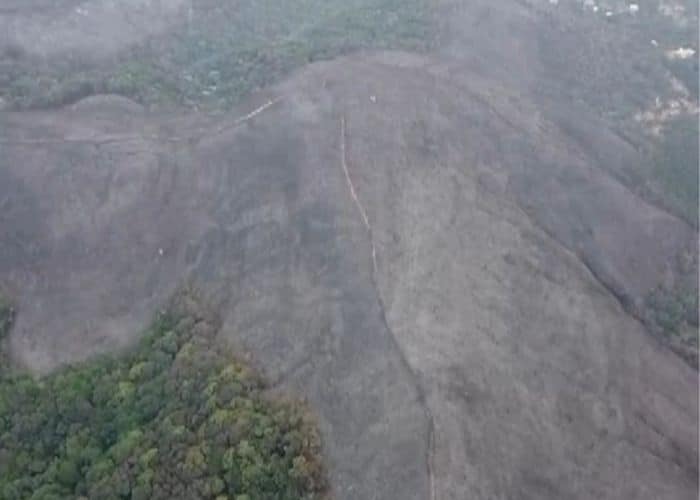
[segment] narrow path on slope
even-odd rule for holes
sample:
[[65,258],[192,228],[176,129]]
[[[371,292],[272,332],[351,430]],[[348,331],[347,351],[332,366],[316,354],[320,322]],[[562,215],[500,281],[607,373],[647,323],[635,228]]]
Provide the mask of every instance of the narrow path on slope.
[[247,114],[237,118],[232,122],[221,125],[212,132],[208,132],[201,130],[196,133],[182,136],[165,137],[157,135],[141,135],[135,134],[115,135],[111,136],[106,134],[80,138],[36,139],[11,139],[0,137],[0,144],[17,145],[28,145],[75,144],[83,144],[99,146],[109,144],[142,141],[146,140],[173,143],[192,141],[198,142],[206,138],[217,136],[227,131],[232,130],[254,118],[282,100],[282,97],[277,97],[267,101],[262,105]]
[[434,476],[435,446],[435,422],[423,388],[417,375],[411,366],[393,331],[390,327],[387,319],[385,306],[378,283],[378,268],[373,230],[368,215],[359,198],[348,169],[346,141],[347,131],[346,118],[344,114],[341,119],[341,138],[340,143],[342,168],[349,192],[360,215],[367,233],[371,251],[371,261],[370,280],[376,292],[382,321],[400,357],[402,363],[414,381],[419,401],[425,411],[428,424],[428,441],[426,462],[429,485],[430,500],[437,500]]

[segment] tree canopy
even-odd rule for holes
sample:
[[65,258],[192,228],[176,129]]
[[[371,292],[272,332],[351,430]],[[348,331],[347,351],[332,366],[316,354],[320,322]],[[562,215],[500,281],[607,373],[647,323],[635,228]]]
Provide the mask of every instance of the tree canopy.
[[214,343],[215,327],[202,318],[171,312],[158,316],[138,347],[120,357],[105,357],[63,369],[41,379],[15,372],[0,374],[0,498],[7,500],[51,500],[83,498],[146,500],[150,499],[287,500],[323,498],[324,485],[318,434],[303,405],[267,397],[263,382],[250,368]]

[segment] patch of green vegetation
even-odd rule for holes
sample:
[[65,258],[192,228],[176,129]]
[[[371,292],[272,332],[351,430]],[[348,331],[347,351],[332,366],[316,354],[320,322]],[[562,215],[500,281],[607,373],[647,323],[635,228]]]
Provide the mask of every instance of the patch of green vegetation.
[[293,2],[274,0],[243,0],[195,9],[188,24],[162,38],[149,41],[108,66],[77,69],[61,62],[22,64],[21,60],[14,60],[12,76],[0,77],[0,94],[12,105],[19,108],[48,107],[66,104],[90,93],[117,93],[151,106],[174,104],[219,109],[230,107],[251,91],[276,81],[294,69],[313,61],[331,58],[362,49],[391,49],[424,50],[432,43],[432,19],[429,0],[301,0]]
[[662,288],[658,288],[651,293],[647,300],[647,305],[652,312],[654,322],[660,327],[662,331],[668,335],[680,335],[684,326],[693,323],[697,324],[697,320],[693,321],[694,314],[697,315],[698,307],[698,295],[689,290],[669,290]]
[[32,57],[25,57],[8,61],[0,61],[0,80],[0,96],[12,107],[18,109],[53,107],[64,105],[75,101],[83,97],[94,94],[98,89],[99,79],[96,72],[92,72],[85,68],[74,64],[58,64],[54,66],[49,66]]
[[266,397],[263,382],[250,368],[213,344],[216,330],[212,323],[193,314],[174,311],[158,317],[137,349],[119,358],[108,357],[65,369],[39,380],[20,373],[0,375],[0,498],[7,500],[122,499],[310,500],[323,497],[324,482],[319,453],[319,438],[303,406]]
[[107,93],[127,96],[139,102],[154,104],[161,104],[178,101],[180,97],[179,90],[173,83],[169,81],[168,76],[161,71],[155,66],[139,60],[125,62],[117,66],[115,70],[105,78],[101,85],[100,93]]
[[0,294],[0,342],[4,339],[9,332],[13,324],[15,315],[14,308],[11,302],[4,295]]
[[692,224],[698,227],[698,163],[699,159],[698,150],[698,116],[683,116],[672,121],[665,130],[664,135],[653,156],[653,170],[654,176],[662,191],[662,196],[669,208]]
[[646,301],[647,323],[653,331],[663,336],[672,348],[692,366],[698,368],[698,350],[699,344],[698,321],[698,292],[697,285],[688,285],[671,289],[660,287],[649,294]]
[[14,323],[15,315],[15,311],[12,302],[0,291],[0,378],[8,370],[10,365],[8,357],[5,352],[4,346],[6,343],[6,339]]

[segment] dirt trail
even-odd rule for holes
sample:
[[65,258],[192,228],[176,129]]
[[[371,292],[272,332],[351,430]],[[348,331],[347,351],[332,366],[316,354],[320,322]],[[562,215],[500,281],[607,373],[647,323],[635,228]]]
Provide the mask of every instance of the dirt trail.
[[366,212],[357,194],[348,169],[346,148],[347,128],[345,113],[341,119],[341,163],[350,194],[367,231],[371,252],[371,280],[376,290],[383,323],[394,341],[408,372],[412,375],[416,384],[420,402],[424,408],[428,424],[427,437],[427,454],[426,463],[430,493],[430,500],[437,500],[434,471],[435,453],[435,443],[434,439],[435,429],[434,419],[428,402],[425,397],[425,390],[407,359],[386,318],[386,309],[377,280],[379,273],[376,248],[372,227]]

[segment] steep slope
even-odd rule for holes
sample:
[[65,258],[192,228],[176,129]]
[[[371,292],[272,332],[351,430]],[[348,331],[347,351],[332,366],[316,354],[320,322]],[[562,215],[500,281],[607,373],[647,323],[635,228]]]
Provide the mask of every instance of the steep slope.
[[663,276],[669,259],[697,235],[691,228],[642,200],[598,167],[566,129],[548,117],[542,104],[497,78],[453,61],[393,52],[359,56],[309,66],[285,82],[250,100],[232,117],[151,116],[121,98],[97,97],[60,112],[0,114],[3,229],[10,236],[0,241],[0,281],[16,293],[19,314],[10,339],[14,359],[38,371],[131,343],[137,330],[181,282],[190,281],[208,293],[224,318],[223,336],[248,350],[277,384],[307,397],[318,412],[336,498],[432,499],[493,498],[695,498],[697,494],[697,373],[650,336],[601,282],[638,294]]

